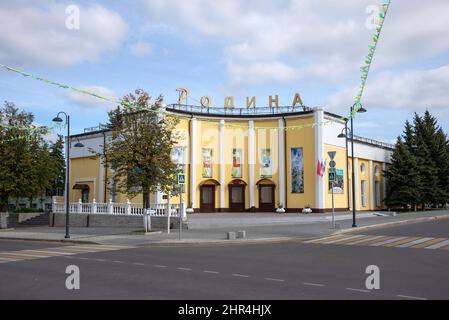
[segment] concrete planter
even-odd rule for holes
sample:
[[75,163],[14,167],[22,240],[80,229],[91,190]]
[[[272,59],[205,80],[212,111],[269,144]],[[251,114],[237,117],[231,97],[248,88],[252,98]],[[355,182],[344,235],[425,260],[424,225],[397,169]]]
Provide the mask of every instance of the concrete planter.
[[302,213],[309,214],[307,213],[312,213],[312,209],[310,208],[303,208]]
[[0,229],[4,229],[8,228],[8,221],[9,213],[5,212],[6,213],[1,212],[0,215]]
[[192,208],[187,208],[186,211],[186,213],[194,213],[194,209]]

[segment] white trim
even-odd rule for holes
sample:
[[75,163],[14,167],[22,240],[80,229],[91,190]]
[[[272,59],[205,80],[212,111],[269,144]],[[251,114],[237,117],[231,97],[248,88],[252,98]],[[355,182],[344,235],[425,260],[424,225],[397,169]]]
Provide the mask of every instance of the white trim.
[[382,174],[386,169],[386,163],[382,163],[382,173],[379,174],[382,175],[382,190],[381,205],[385,206],[384,200],[386,196],[386,180],[384,176]]
[[190,198],[192,203],[193,209],[196,205],[196,180],[197,148],[197,118],[192,118],[190,122],[190,132],[191,130],[190,139]]
[[104,170],[104,165],[100,156],[99,163],[100,161],[99,170],[99,192],[97,202],[103,203],[104,201],[105,203],[104,194]]
[[360,209],[360,199],[359,186],[360,182],[359,177],[359,169],[360,171],[359,165],[358,158],[354,158],[356,159],[353,159],[354,163],[354,168],[355,172],[354,173],[355,181],[354,185],[355,187],[353,191],[353,197],[355,197],[355,201],[356,211],[359,207]]
[[[317,166],[318,161],[324,160],[323,135],[323,125],[314,125],[314,137],[315,155],[313,167],[313,171],[315,178],[315,207],[318,209],[325,209],[325,198],[324,196],[325,192],[324,177],[319,176],[316,172]],[[323,108],[319,107],[314,109],[314,123],[317,124],[324,122],[324,113]]]
[[279,148],[278,153],[279,173],[279,202],[285,207],[285,155],[285,151],[284,128],[284,120],[279,118],[278,122],[279,130],[278,129],[279,135]]
[[249,127],[248,136],[248,151],[249,179],[249,207],[251,208],[255,206],[255,197],[254,193],[255,183],[255,177],[254,173],[255,167],[255,137],[254,122],[255,121],[251,120],[247,122]]
[[219,135],[219,156],[220,176],[219,174],[220,182],[220,208],[225,208],[225,165],[224,144],[224,125],[225,121],[224,120],[220,120]]
[[371,159],[369,162],[369,178],[370,196],[370,210],[374,210],[375,209],[374,202],[374,194],[375,196],[374,187],[374,175],[373,162]]

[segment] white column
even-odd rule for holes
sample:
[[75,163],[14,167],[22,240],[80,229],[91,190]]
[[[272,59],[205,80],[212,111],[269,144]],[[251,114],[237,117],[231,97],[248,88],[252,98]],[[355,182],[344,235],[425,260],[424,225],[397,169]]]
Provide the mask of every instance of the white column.
[[197,122],[196,118],[192,118],[190,122],[190,198],[192,203],[192,207],[195,208],[196,206],[196,167],[197,161],[196,157],[197,153]]
[[[381,203],[384,207],[385,205],[385,204],[383,200],[386,196],[386,180],[384,176],[382,175],[382,192]],[[382,174],[386,169],[386,164],[384,163],[382,163]]]
[[220,208],[225,208],[225,166],[224,145],[224,120],[220,120],[219,135],[219,163],[220,173],[219,177],[220,181],[220,199],[219,204],[220,202]]
[[279,201],[283,206],[285,209],[285,151],[284,128],[284,120],[282,119],[278,119],[278,126],[279,128],[278,132],[279,136],[279,141],[278,145],[279,145],[278,155],[279,177]]
[[355,201],[356,209],[357,211],[360,207],[360,195],[359,191],[360,187],[359,174],[359,165],[358,158],[354,158],[356,159],[353,159],[354,163],[354,174],[355,180],[354,184],[355,186],[355,190],[353,190],[353,197],[355,197]]
[[105,185],[104,176],[104,165],[102,160],[100,156],[99,176],[99,186],[98,190],[99,190],[98,198],[100,203],[104,203],[105,202],[104,195],[104,183]]
[[322,107],[314,108],[314,123],[316,124],[314,128],[314,138],[315,156],[315,160],[313,166],[313,171],[315,178],[315,207],[318,209],[325,209],[325,192],[324,177],[319,176],[317,173],[317,165],[318,161],[323,161],[324,159],[323,131],[323,127],[322,123],[324,120],[324,111]]
[[371,159],[369,162],[369,179],[370,197],[370,210],[374,210],[374,197],[375,193],[374,190],[374,180],[373,163]]
[[255,121],[252,120],[248,121],[249,128],[248,135],[248,153],[249,175],[249,204],[250,208],[251,208],[255,206],[255,198],[254,194],[255,182],[254,170],[255,166],[255,157],[256,153],[255,148],[255,137],[254,122]]

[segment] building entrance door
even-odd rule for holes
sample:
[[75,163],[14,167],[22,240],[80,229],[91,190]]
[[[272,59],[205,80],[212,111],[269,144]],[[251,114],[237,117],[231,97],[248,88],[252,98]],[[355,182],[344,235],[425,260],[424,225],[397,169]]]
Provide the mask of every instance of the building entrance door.
[[266,212],[272,212],[275,210],[274,195],[274,189],[275,189],[274,185],[266,185],[260,184],[259,187],[259,211]]
[[241,212],[245,211],[245,186],[243,185],[229,185],[229,210],[232,212]]
[[215,185],[204,185],[200,186],[200,212],[214,212],[215,210]]

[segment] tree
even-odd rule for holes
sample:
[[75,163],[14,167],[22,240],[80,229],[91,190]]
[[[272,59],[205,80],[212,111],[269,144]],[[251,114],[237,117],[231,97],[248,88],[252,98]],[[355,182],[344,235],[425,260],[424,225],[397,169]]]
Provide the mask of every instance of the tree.
[[33,126],[34,116],[30,113],[24,112],[15,107],[14,103],[6,102],[0,112],[0,203],[2,211],[6,209],[10,197],[15,197],[17,205],[19,197],[27,197],[32,201],[33,197],[43,192],[48,185],[48,182],[51,177],[51,163],[49,159],[48,145],[43,141],[43,134],[47,131]]
[[63,195],[65,188],[65,175],[66,165],[64,155],[64,140],[62,136],[58,135],[57,141],[50,146],[50,159],[52,171],[52,179],[49,186],[48,190],[48,194],[52,196],[59,196]]
[[391,159],[391,164],[388,171],[384,172],[387,183],[387,195],[385,199],[385,203],[390,206],[402,206],[406,209],[408,204],[415,205],[419,196],[419,192],[420,178],[418,173],[416,160],[408,148],[406,143],[403,142],[401,137],[398,137]]
[[166,115],[162,107],[162,95],[153,101],[145,91],[139,89],[127,95],[122,100],[127,107],[132,104],[133,108],[119,106],[114,110],[109,112],[110,128],[112,132],[112,141],[104,147],[104,153],[115,178],[117,191],[128,194],[131,198],[142,192],[144,208],[149,208],[149,194],[159,190],[165,192],[171,190],[176,180],[177,165],[172,162],[171,151],[177,140],[174,130],[178,120],[172,116]]

